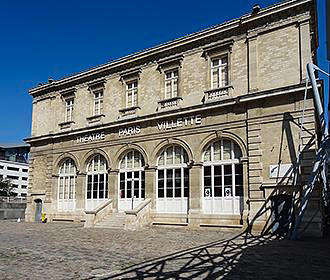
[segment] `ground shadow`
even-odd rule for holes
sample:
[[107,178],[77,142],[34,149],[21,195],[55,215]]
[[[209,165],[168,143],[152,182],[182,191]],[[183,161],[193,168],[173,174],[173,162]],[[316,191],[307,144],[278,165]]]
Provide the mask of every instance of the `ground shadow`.
[[254,236],[245,232],[232,238],[211,243],[156,259],[141,263],[127,268],[118,273],[110,274],[99,279],[221,279],[329,279],[329,269],[330,261],[327,256],[330,248],[330,243],[328,239],[297,241],[290,241],[279,237],[275,235]]

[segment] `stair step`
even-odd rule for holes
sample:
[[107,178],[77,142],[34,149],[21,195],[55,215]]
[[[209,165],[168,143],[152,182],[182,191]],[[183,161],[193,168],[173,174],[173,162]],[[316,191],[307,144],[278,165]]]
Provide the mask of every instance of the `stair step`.
[[95,227],[100,228],[119,229],[124,229],[125,225],[125,214],[123,213],[111,213],[111,214],[105,217],[99,222],[95,225]]

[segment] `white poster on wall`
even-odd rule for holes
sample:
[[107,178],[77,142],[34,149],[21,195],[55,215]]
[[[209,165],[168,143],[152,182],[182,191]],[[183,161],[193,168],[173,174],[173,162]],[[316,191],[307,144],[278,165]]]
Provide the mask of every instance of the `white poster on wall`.
[[276,165],[271,165],[269,166],[269,170],[270,178],[280,178],[289,177],[292,175],[293,169],[293,165],[291,164],[278,164]]

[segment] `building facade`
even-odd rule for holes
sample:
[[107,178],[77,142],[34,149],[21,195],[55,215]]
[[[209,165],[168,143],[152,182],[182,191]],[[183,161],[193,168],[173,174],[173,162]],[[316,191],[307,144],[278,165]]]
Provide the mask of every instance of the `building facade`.
[[[275,193],[286,193],[292,196],[294,191],[289,173],[296,160],[299,143],[299,125],[304,103],[305,67],[308,62],[316,62],[317,34],[314,1],[300,0],[285,2],[262,9],[254,7],[252,13],[219,25],[131,55],[57,81],[51,81],[30,90],[33,100],[32,135],[27,141],[31,146],[29,193],[26,219],[33,222],[37,202],[41,202],[49,221],[69,220],[79,222],[87,220],[89,214],[111,207],[109,212],[130,213],[147,208],[148,222],[187,225],[193,227],[219,225],[241,226],[253,220],[257,228],[267,223],[271,213],[261,210],[271,203],[269,198]],[[313,100],[309,97],[306,103],[304,130],[302,134],[304,163],[300,180],[305,181],[315,154],[315,130]]]
[[28,190],[28,156],[30,147],[26,145],[14,146],[2,145],[0,148],[0,179],[6,179],[10,180],[14,187],[12,192],[16,194],[20,198],[26,198]]

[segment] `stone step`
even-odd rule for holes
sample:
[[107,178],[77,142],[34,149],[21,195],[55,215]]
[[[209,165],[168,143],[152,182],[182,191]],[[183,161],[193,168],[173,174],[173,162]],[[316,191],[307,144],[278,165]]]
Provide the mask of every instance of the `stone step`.
[[125,214],[123,213],[111,213],[111,214],[105,217],[99,222],[95,225],[95,227],[100,228],[119,229],[124,229],[125,223]]

